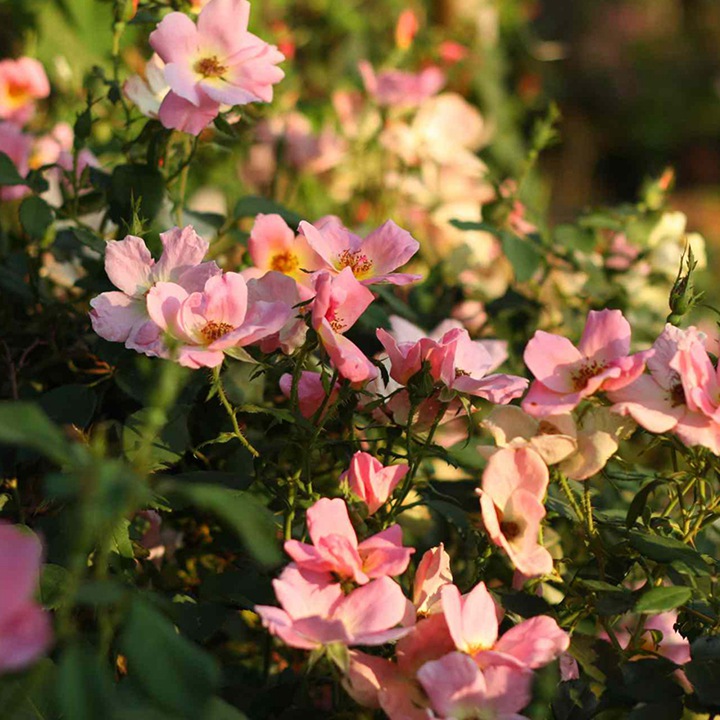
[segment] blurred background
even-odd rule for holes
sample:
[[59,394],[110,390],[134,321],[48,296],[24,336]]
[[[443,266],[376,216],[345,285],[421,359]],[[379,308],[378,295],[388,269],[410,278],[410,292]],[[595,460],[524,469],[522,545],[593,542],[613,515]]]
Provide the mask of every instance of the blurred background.
[[[715,0],[572,0],[345,0],[264,0],[253,7],[253,23],[274,38],[294,64],[283,92],[294,92],[306,113],[328,100],[330,87],[358,84],[357,60],[367,57],[375,64],[393,65],[398,59],[392,30],[402,9],[413,9],[421,24],[412,52],[423,62],[436,62],[447,37],[471,49],[473,62],[451,75],[453,88],[473,98],[493,122],[493,142],[481,152],[510,175],[522,164],[523,138],[527,138],[535,118],[545,112],[550,101],[558,102],[562,115],[560,143],[545,153],[541,162],[542,204],[553,222],[566,222],[591,205],[635,201],[642,183],[671,165],[677,172],[672,204],[690,217],[689,227],[704,234],[712,246],[720,240],[720,4]],[[0,0],[0,55],[36,54],[47,64],[56,87],[76,83],[93,64],[107,64],[111,42],[108,0]],[[140,63],[139,50],[129,44],[125,58],[131,66]],[[140,36],[150,31],[139,14],[132,32]]]

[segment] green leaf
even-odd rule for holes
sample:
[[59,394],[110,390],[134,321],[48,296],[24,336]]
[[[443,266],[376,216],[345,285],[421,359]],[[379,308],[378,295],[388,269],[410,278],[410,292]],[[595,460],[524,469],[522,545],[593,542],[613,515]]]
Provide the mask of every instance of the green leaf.
[[109,192],[109,215],[112,221],[119,225],[123,223],[129,224],[132,220],[134,206],[138,204],[138,213],[141,219],[150,220],[154,219],[160,209],[165,193],[165,181],[161,172],[157,169],[148,165],[138,164],[130,164],[117,166],[112,173]]
[[47,609],[54,610],[61,606],[66,584],[68,580],[69,574],[68,570],[60,565],[51,564],[47,564],[42,567],[39,592],[39,597],[41,604]]
[[[167,466],[178,462],[190,445],[190,439],[186,415],[179,409],[153,440],[151,457],[154,463],[153,469]],[[129,417],[123,430],[123,444],[126,456],[133,462],[137,454],[144,443],[147,425],[146,420],[150,410],[146,408],[135,413]]]
[[73,447],[60,430],[50,421],[45,413],[35,404],[23,402],[2,402],[0,406],[0,443],[31,448],[60,464],[70,463],[73,457]]
[[89,425],[95,410],[97,398],[95,394],[91,388],[81,385],[65,385],[53,389],[42,395],[38,401],[42,408],[54,422],[61,424],[70,424],[84,429]]
[[122,518],[115,527],[112,532],[113,548],[121,557],[132,559],[134,558],[132,543],[129,536],[130,521],[126,518]]
[[664,479],[657,479],[646,484],[634,497],[628,509],[626,517],[626,528],[631,529],[638,517],[642,514],[650,494],[657,488],[668,482]]
[[157,489],[159,494],[171,498],[175,496],[198,508],[214,515],[237,533],[248,551],[260,565],[268,567],[276,566],[282,562],[282,555],[279,550],[276,534],[276,525],[272,513],[255,497],[248,493],[214,485],[195,485],[167,480],[160,484]]
[[692,596],[692,588],[686,587],[670,586],[672,587],[655,587],[642,594],[635,605],[635,611],[639,613],[651,614],[655,614],[672,610],[687,603]]
[[211,699],[208,709],[201,720],[248,720],[247,716],[238,709],[233,707],[223,700],[217,697]]
[[463,231],[484,231],[499,237],[502,232],[500,229],[486,222],[480,221],[471,221],[455,219],[451,219],[449,224]]
[[177,717],[193,720],[204,716],[205,709],[219,682],[220,674],[215,661],[198,647],[179,634],[172,623],[163,615],[145,601],[136,600],[132,605],[128,619],[120,637],[120,646],[128,661],[128,667],[133,680],[142,688],[146,695],[166,710],[175,713]]
[[271,200],[262,197],[254,196],[247,196],[240,199],[236,204],[234,210],[234,217],[237,219],[248,217],[255,217],[258,213],[267,214],[279,214],[291,228],[295,231],[300,223],[304,218],[296,213]]
[[26,184],[24,179],[17,170],[13,162],[7,154],[3,152],[0,152],[0,185],[4,186],[19,185]]
[[705,708],[720,711],[720,660],[692,660],[683,666],[683,671],[692,685],[698,698]]
[[25,232],[33,239],[43,239],[54,218],[54,213],[50,206],[41,198],[35,195],[31,195],[23,200],[20,206],[19,215],[21,224]]
[[57,683],[59,704],[64,718],[75,720],[94,720],[111,717],[114,703],[114,688],[109,669],[103,662],[99,661],[97,653],[85,645],[73,644],[64,651],[59,662]]
[[522,239],[511,233],[506,232],[502,234],[502,245],[503,251],[513,268],[517,282],[526,282],[532,277],[540,265],[541,259],[540,253],[530,241]]
[[710,571],[710,567],[694,549],[677,539],[656,535],[652,535],[632,530],[629,535],[630,545],[644,556],[659,563],[671,563],[677,561],[681,562],[689,569],[698,574],[708,575]]

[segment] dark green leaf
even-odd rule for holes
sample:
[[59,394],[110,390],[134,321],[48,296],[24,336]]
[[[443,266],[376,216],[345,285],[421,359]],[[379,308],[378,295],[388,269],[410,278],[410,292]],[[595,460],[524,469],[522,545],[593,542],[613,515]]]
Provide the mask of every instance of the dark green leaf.
[[126,624],[120,639],[120,646],[128,661],[128,668],[135,682],[142,687],[144,692],[165,710],[175,713],[177,717],[192,720],[202,716],[219,681],[219,671],[213,659],[199,648],[176,632],[175,627],[155,608],[143,601],[136,600],[133,604]]
[[114,700],[114,690],[109,668],[99,660],[97,652],[84,645],[73,644],[64,651],[60,659],[58,670],[58,701],[64,718],[75,720],[95,720],[112,716]]
[[502,234],[502,245],[503,251],[513,268],[515,275],[517,281],[521,283],[529,280],[540,266],[541,256],[539,252],[529,240],[520,238],[513,234],[507,232]]
[[81,385],[65,385],[53,389],[42,395],[38,401],[41,407],[54,422],[61,424],[70,424],[85,429],[91,421],[96,405],[96,396],[91,388]]
[[675,561],[681,562],[698,574],[708,574],[710,570],[709,566],[702,558],[697,551],[677,539],[635,531],[631,531],[629,535],[631,545],[644,556],[659,563],[671,563]]
[[642,513],[649,497],[650,493],[667,482],[665,479],[658,479],[646,484],[634,497],[628,509],[626,517],[626,526],[628,529],[632,528],[636,520]]
[[24,179],[17,170],[13,162],[7,154],[3,152],[0,152],[0,185],[6,186],[17,185],[21,185],[25,183]]
[[642,594],[635,605],[635,611],[639,613],[651,614],[655,614],[672,610],[688,602],[692,595],[692,590],[688,587],[680,587],[673,586],[669,587],[655,587]]
[[276,536],[276,525],[272,513],[251,494],[214,485],[194,485],[187,483],[178,483],[168,480],[158,486],[158,493],[170,498],[178,496],[189,504],[212,514],[225,523],[238,534],[250,554],[262,565],[269,567],[279,564],[282,560]]
[[19,212],[20,221],[25,232],[33,239],[42,239],[45,235],[54,218],[53,212],[49,205],[41,198],[35,195],[31,195],[22,201]]
[[60,464],[69,463],[73,457],[72,446],[59,429],[50,421],[45,413],[35,404],[23,402],[2,402],[0,406],[0,443],[15,445],[31,448]]
[[109,214],[112,221],[119,225],[123,223],[129,224],[132,219],[134,205],[139,202],[139,208],[138,213],[141,219],[150,220],[154,219],[160,209],[165,193],[165,179],[159,170],[148,165],[134,164],[117,166],[112,174],[109,195]]
[[[177,411],[167,424],[163,427],[158,436],[153,440],[152,449],[153,470],[154,469],[174,464],[182,457],[189,446],[190,440],[187,424],[187,418],[184,412]],[[132,461],[137,457],[137,453],[144,444],[146,433],[146,420],[150,409],[142,409],[129,417],[123,431],[123,443],[126,456]]]
[[692,685],[699,700],[706,710],[720,711],[720,660],[693,660],[683,666],[683,670]]

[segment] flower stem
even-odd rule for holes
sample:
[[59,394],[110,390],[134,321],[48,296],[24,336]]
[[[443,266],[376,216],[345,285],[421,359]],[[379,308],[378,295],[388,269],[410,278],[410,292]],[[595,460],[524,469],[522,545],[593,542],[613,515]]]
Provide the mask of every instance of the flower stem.
[[238,424],[235,411],[228,399],[221,382],[220,376],[221,364],[213,369],[213,377],[214,383],[218,396],[230,419],[233,427],[233,431],[235,436],[253,457],[259,457],[259,453],[249,442],[242,432]]

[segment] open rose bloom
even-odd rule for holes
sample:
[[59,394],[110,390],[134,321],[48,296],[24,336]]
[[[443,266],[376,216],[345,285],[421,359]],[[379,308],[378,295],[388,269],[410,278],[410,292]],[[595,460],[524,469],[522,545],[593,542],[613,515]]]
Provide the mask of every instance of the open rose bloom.
[[201,10],[196,23],[183,13],[174,12],[164,17],[150,37],[150,44],[164,64],[163,74],[169,89],[157,111],[158,118],[166,127],[179,129],[196,135],[216,117],[224,105],[228,107],[255,102],[271,102],[273,93],[272,86],[281,80],[285,73],[276,65],[284,60],[282,53],[247,30],[251,4],[245,0],[210,0]]

